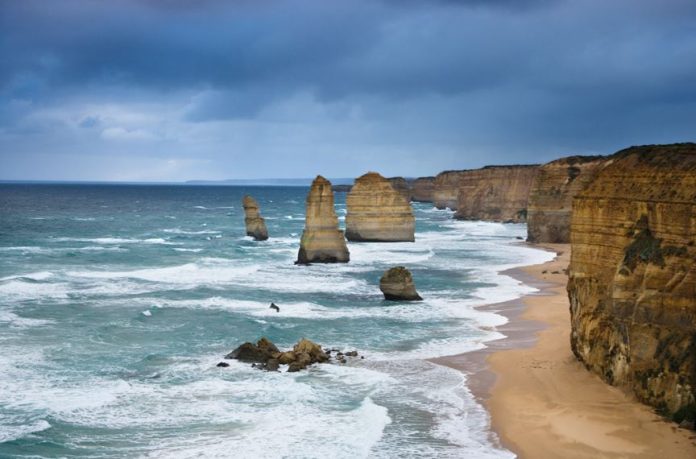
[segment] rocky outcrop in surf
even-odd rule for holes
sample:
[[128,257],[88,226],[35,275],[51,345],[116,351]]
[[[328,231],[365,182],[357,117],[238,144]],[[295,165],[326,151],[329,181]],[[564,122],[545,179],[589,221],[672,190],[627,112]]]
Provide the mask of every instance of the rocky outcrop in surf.
[[374,172],[370,172],[358,178],[346,199],[347,212],[346,219],[346,238],[351,241],[379,242],[415,241],[415,220],[411,206],[400,193],[395,190],[389,180]]
[[696,144],[669,145],[634,147],[622,151],[609,158],[594,180],[574,198],[570,236],[572,248],[568,288],[571,318],[571,347],[578,359],[609,383],[629,387],[639,399],[678,421],[696,418]]
[[268,240],[268,231],[264,219],[260,216],[259,205],[253,197],[246,195],[243,199],[243,205],[245,216],[246,234],[258,241]]
[[[270,371],[278,371],[281,365],[288,365],[287,372],[296,372],[302,370],[315,363],[324,363],[329,361],[330,357],[319,345],[307,339],[303,338],[290,350],[285,352],[281,351],[267,338],[263,337],[256,344],[249,342],[244,343],[225,356],[225,359],[235,359],[243,362],[252,363],[254,367]],[[223,365],[223,361],[218,367],[224,367],[230,365]]]
[[527,212],[528,241],[536,243],[570,243],[570,227],[572,204],[573,198],[587,187],[594,179],[604,164],[606,157],[600,156],[571,156],[550,162],[540,167],[530,191]]
[[487,166],[483,168],[464,172],[459,175],[456,212],[454,218],[464,220],[478,220],[502,222],[525,222],[527,213],[527,206],[530,189],[538,171],[538,165],[515,165],[511,166]]
[[392,268],[385,272],[380,280],[380,288],[386,300],[399,301],[417,301],[422,300],[421,296],[417,293],[412,276],[409,270],[402,266]]
[[414,180],[411,185],[411,200],[417,202],[433,202],[433,193],[434,187],[435,177],[419,177]]
[[330,182],[322,176],[318,176],[313,182],[306,200],[306,215],[305,226],[302,236],[297,260],[297,264],[348,262],[350,257],[343,232],[338,229],[338,221],[334,206],[334,197]]

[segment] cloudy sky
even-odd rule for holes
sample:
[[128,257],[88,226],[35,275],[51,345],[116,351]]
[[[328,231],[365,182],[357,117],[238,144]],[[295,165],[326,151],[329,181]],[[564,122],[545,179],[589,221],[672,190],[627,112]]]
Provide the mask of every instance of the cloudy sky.
[[610,153],[628,145],[696,140],[696,1],[690,0],[359,0],[342,1],[198,0],[0,0],[0,179],[169,181],[203,179],[330,176],[351,177],[373,169],[387,175],[426,176],[445,169],[478,167],[487,164],[544,162],[568,154]]

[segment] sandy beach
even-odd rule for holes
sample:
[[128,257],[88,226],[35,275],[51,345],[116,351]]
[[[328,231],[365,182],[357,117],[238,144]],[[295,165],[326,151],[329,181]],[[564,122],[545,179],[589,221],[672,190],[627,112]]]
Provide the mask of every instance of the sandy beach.
[[696,458],[696,432],[680,429],[673,423],[666,421],[619,388],[609,386],[584,368],[574,357],[569,346],[570,325],[566,287],[567,276],[564,271],[569,265],[570,246],[557,244],[543,246],[558,253],[557,259],[547,263],[514,270],[506,273],[539,289],[537,293],[512,302],[489,307],[508,317],[511,321],[500,329],[508,338],[492,343],[483,351],[440,359],[435,361],[461,370],[470,376],[470,387],[489,410],[493,429],[502,444],[522,458]]

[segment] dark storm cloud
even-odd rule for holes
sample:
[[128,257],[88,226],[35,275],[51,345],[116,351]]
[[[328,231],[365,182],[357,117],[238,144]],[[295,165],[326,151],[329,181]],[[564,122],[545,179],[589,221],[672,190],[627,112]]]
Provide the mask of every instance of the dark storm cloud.
[[[687,0],[651,1],[489,0],[235,1],[152,0],[112,2],[68,0],[59,2],[3,1],[0,5],[0,160],[10,164],[10,154],[73,152],[76,145],[106,156],[120,154],[113,143],[128,142],[128,151],[157,157],[194,154],[183,133],[200,143],[196,155],[207,154],[206,161],[224,161],[223,151],[260,149],[270,156],[289,156],[308,161],[319,144],[325,150],[401,151],[406,164],[416,164],[426,151],[432,164],[460,167],[477,165],[481,162],[536,162],[564,154],[608,152],[631,143],[692,140],[696,109],[696,3]],[[252,132],[264,136],[263,140],[247,138]],[[419,173],[415,166],[397,173]]]

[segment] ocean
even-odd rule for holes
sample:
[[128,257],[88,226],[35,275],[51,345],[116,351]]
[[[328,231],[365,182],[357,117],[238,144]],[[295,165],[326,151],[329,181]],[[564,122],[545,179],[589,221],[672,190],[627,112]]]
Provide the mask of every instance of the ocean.
[[[468,389],[465,374],[427,361],[431,358],[473,351],[502,336],[495,328],[507,319],[479,306],[515,299],[535,290],[499,272],[510,268],[549,261],[554,255],[518,243],[526,234],[526,225],[454,221],[450,211],[436,210],[428,203],[412,203],[417,220],[416,243],[348,243],[352,261],[347,264],[294,266],[304,222],[305,187],[2,184],[0,194],[0,458],[253,457],[285,458],[402,457],[510,458],[515,455],[496,445],[490,434],[488,415]],[[254,341],[264,336],[286,349],[304,336],[327,347],[358,351],[365,359],[352,359],[347,365],[321,364],[299,373],[265,372],[231,359],[229,368],[215,367],[227,353],[245,341]],[[410,268],[423,302],[384,302],[378,283],[384,270],[400,264]],[[245,236],[242,198],[247,193],[257,198],[271,237],[258,243]],[[336,194],[336,207],[341,226],[345,217],[345,194]],[[279,314],[268,307],[272,301],[280,307]]]

